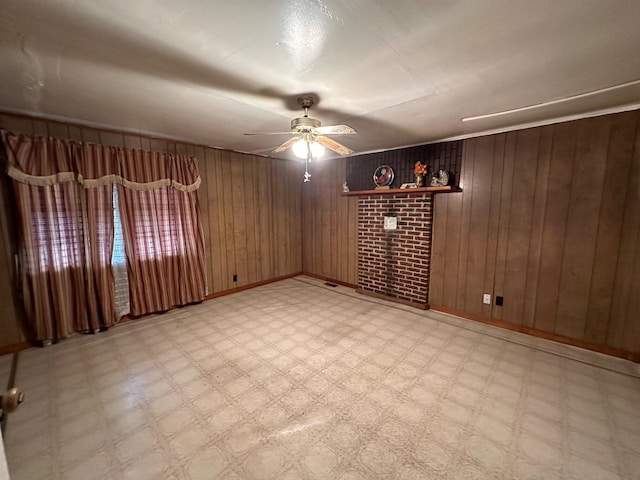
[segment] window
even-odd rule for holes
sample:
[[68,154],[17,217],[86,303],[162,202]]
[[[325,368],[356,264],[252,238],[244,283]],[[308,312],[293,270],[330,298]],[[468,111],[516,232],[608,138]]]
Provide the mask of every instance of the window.
[[114,185],[113,194],[114,232],[113,247],[111,261],[115,285],[115,300],[116,318],[120,318],[130,312],[130,300],[125,248],[119,205],[118,194],[118,188]]
[[33,255],[26,258],[24,267],[27,273],[35,274],[49,271],[52,265],[56,271],[72,267],[80,267],[84,263],[81,256],[84,233],[82,213],[80,199],[74,190],[62,189],[60,185],[37,187],[33,205],[37,206],[32,213],[31,218],[32,224],[29,232],[33,237],[30,243],[37,250],[37,255]]

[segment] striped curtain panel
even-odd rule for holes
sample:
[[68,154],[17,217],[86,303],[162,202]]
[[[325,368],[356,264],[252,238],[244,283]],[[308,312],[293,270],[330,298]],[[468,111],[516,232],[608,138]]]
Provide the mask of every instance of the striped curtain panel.
[[[9,175],[12,179],[18,208],[21,267],[20,278],[31,339],[57,340],[76,332],[94,331],[114,324],[122,313],[115,305],[114,268],[121,273],[121,266],[113,266],[114,216],[120,215],[125,246],[131,313],[137,315],[167,310],[173,306],[200,301],[205,297],[204,244],[197,195],[200,181],[196,158],[6,132],[2,129],[2,138],[7,154]],[[114,210],[114,188],[118,190],[119,211]]]
[[135,316],[147,313],[165,311],[173,306],[202,301],[205,296],[204,238],[198,213],[199,209],[197,192],[200,182],[196,159],[192,157],[129,149],[122,152],[121,165],[123,178],[127,180],[119,189],[120,212],[124,236],[129,281],[131,314]]
[[98,145],[85,145],[54,139],[11,134],[3,130],[2,135],[8,157],[8,173],[12,177],[19,219],[20,279],[30,337],[37,340],[57,340],[76,332],[95,331],[115,323],[113,278],[110,263],[113,233],[113,185],[109,183],[98,183],[87,189],[77,179],[93,182],[114,169],[114,163],[107,149]]

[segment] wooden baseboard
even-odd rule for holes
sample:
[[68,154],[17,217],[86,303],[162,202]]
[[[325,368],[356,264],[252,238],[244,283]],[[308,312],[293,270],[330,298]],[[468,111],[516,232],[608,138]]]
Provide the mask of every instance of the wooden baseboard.
[[297,276],[302,275],[304,272],[298,272],[294,273],[276,277],[270,279],[257,282],[226,290],[210,294],[205,297],[205,301],[227,295],[250,289],[260,286],[280,281]]
[[409,306],[415,308],[423,310],[428,310],[430,307],[428,303],[427,304],[405,300],[394,297],[388,296],[381,294],[360,289],[361,288],[356,288],[356,292],[364,295],[384,300]]
[[29,342],[21,342],[14,344],[0,347],[0,356],[11,354],[25,350],[35,345]]
[[339,280],[328,277],[313,273],[305,271],[304,271],[300,274],[314,278],[331,283],[332,283],[344,286],[350,288],[355,289],[358,287],[355,285]]
[[310,272],[302,271],[303,275],[318,279],[323,281],[340,285],[354,289],[357,293],[376,298],[388,301],[405,305],[422,310],[427,310],[430,308],[428,304],[419,303],[396,298],[373,292],[366,291],[361,289],[356,285],[321,275]]
[[568,345],[585,349],[635,362],[640,364],[640,352],[634,352],[626,350],[579,340],[564,336],[539,330],[533,328],[498,320],[490,319],[477,315],[467,313],[462,311],[439,305],[431,305],[432,310],[446,313],[470,320],[476,321],[481,323],[522,333]]

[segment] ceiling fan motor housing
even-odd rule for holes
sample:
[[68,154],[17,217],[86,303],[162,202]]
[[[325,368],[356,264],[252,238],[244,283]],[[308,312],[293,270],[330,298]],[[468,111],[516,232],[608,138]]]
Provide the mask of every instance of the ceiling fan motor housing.
[[291,121],[291,127],[292,131],[299,131],[301,132],[306,131],[310,131],[316,128],[320,127],[321,123],[319,120],[313,118],[307,117],[299,117],[301,118],[296,118]]
[[304,109],[306,109],[311,108],[311,107],[314,103],[314,101],[313,97],[309,96],[302,96],[297,98],[297,101],[300,106]]

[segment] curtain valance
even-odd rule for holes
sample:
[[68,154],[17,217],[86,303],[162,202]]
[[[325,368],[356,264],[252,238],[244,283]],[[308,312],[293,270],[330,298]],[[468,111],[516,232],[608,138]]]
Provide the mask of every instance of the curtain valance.
[[186,192],[196,191],[201,183],[196,159],[190,156],[147,151],[68,140],[22,134],[16,134],[2,130],[2,139],[6,147],[8,159],[8,175],[18,182],[34,186],[49,186],[73,181],[87,189],[96,188],[110,184],[118,184],[131,190],[144,191],[167,187]]

